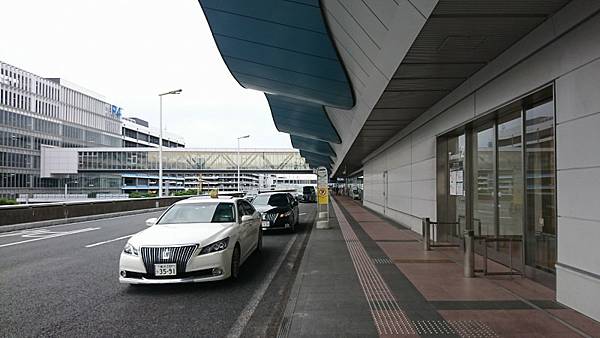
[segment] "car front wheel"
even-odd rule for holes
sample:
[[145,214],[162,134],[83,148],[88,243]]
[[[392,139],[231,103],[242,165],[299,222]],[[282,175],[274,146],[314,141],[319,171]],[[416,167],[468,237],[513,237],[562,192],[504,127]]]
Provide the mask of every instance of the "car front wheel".
[[263,234],[262,229],[259,229],[259,233],[258,238],[256,252],[260,253],[262,251],[263,241]]
[[240,252],[240,249],[238,245],[236,245],[233,252],[230,270],[230,279],[235,280],[239,279],[240,261],[241,256]]

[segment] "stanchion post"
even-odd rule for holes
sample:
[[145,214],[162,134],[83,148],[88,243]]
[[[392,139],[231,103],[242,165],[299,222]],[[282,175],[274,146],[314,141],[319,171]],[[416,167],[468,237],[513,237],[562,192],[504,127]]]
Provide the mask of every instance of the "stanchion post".
[[465,230],[464,234],[465,242],[464,266],[464,277],[468,278],[472,278],[475,276],[474,267],[474,230]]
[[428,218],[423,218],[422,222],[423,226],[423,236],[424,250],[426,251],[430,251],[430,219]]

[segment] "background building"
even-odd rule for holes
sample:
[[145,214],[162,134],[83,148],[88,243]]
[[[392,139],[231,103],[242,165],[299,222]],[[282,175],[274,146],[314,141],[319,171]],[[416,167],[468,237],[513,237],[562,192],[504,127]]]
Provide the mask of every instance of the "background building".
[[[159,129],[150,128],[148,122],[142,119],[134,117],[124,117],[122,120],[122,136],[123,140],[122,147],[158,147],[159,141]],[[171,148],[185,147],[185,143],[182,137],[169,132],[163,131],[163,146]]]
[[40,145],[48,145],[58,147],[76,147],[101,146],[118,147],[122,143],[121,134],[120,108],[108,103],[99,95],[91,92],[59,78],[44,78],[0,61],[0,197],[14,197],[19,194],[35,192],[53,192],[67,182],[69,178],[51,179],[42,179],[39,174],[40,166]]
[[[62,193],[65,185],[72,186],[84,184],[72,176],[40,177],[40,149],[42,145],[69,148],[94,147],[157,147],[159,142],[159,131],[149,127],[147,122],[138,118],[122,118],[122,108],[109,104],[103,96],[60,78],[44,78],[0,61],[0,197],[15,198],[20,195],[33,194],[51,194]],[[163,147],[184,147],[183,138],[171,133],[163,133]],[[108,176],[99,182],[87,182],[90,191],[97,187],[104,187],[112,184]]]
[[[43,146],[41,156],[41,176],[45,178],[70,177],[73,182],[69,187],[70,193],[77,194],[105,193],[158,192],[158,149],[154,148],[56,148]],[[237,191],[237,149],[209,149],[165,148],[163,152],[163,167],[164,189],[169,192],[201,188],[204,192],[215,188],[223,191]],[[259,189],[262,175],[294,174],[311,174],[312,170],[296,149],[240,149],[241,190],[246,191]]]

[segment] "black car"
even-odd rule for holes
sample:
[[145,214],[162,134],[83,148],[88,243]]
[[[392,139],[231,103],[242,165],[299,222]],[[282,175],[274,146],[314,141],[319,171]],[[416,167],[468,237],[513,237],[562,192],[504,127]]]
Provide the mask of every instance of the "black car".
[[256,210],[262,214],[262,229],[288,229],[293,232],[294,232],[299,220],[299,210],[298,203],[290,193],[264,193],[256,196],[252,202],[252,203]]
[[316,190],[314,186],[304,186],[303,189],[303,201],[306,202],[315,202],[317,201]]

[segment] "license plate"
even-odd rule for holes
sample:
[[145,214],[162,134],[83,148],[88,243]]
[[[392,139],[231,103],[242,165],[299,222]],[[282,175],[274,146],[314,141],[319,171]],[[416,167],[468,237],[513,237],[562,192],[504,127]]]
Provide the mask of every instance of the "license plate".
[[158,276],[171,276],[176,275],[176,264],[172,263],[174,264],[155,264],[155,275]]
[[270,226],[270,222],[268,221],[262,221],[262,227],[268,227]]

